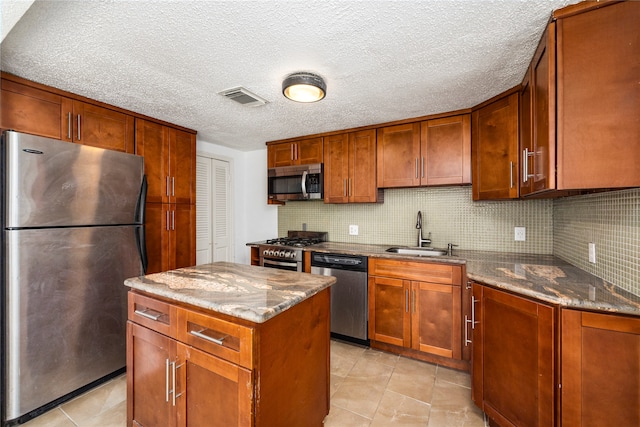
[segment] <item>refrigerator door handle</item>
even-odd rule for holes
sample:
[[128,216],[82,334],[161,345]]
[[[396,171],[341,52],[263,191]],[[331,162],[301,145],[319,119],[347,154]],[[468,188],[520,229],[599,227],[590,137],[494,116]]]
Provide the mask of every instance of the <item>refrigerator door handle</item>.
[[148,261],[146,249],[145,224],[146,206],[146,199],[148,184],[146,175],[143,175],[139,196],[136,207],[135,221],[138,225],[136,233],[136,242],[144,274],[146,274],[148,265]]

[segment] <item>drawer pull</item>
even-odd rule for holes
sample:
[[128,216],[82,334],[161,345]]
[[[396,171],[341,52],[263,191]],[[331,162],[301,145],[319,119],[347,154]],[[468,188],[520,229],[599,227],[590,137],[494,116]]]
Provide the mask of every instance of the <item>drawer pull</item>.
[[224,339],[228,337],[228,335],[223,336],[219,339],[211,337],[202,333],[203,331],[207,330],[206,328],[198,331],[193,330],[188,332],[191,334],[197,337],[219,345],[223,345],[223,343]]
[[163,313],[162,313],[148,309],[145,308],[144,310],[140,310],[136,309],[134,313],[146,318],[154,321],[158,321],[160,317],[162,317]]

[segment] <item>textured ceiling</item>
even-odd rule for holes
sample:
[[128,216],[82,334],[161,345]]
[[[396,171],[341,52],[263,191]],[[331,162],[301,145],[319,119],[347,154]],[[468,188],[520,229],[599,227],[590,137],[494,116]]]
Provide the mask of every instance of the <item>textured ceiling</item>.
[[[196,130],[202,140],[242,150],[262,149],[267,141],[367,125],[472,107],[520,82],[552,10],[577,1],[571,0],[325,1],[69,1],[35,1],[0,44],[1,70],[39,82]],[[281,82],[289,73],[308,70],[323,76],[327,84],[327,98],[315,104],[297,104],[282,97]],[[216,92],[242,85],[270,102],[263,107],[246,107],[220,96]]]

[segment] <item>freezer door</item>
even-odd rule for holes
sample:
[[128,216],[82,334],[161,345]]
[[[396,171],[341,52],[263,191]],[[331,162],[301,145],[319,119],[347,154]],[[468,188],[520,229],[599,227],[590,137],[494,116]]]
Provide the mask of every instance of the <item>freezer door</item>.
[[12,420],[125,366],[126,360],[126,323],[127,311],[125,279],[141,275],[141,266],[135,240],[136,226],[119,227],[96,227],[28,230],[10,230],[5,232],[7,246],[6,285],[5,359],[6,363],[5,394],[5,418]]
[[9,228],[115,224],[131,224],[135,222],[136,205],[140,191],[143,172],[143,158],[140,156],[13,132],[4,132],[4,165],[6,180],[5,202],[6,210],[5,227]]

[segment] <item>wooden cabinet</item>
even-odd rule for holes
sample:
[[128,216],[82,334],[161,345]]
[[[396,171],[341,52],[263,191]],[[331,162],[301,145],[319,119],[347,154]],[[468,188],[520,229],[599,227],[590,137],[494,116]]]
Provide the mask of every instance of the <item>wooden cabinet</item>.
[[147,175],[148,183],[147,201],[154,203],[178,203],[195,204],[195,135],[191,133],[142,119],[136,119],[136,152],[144,157],[145,174]]
[[[461,295],[462,269],[458,266],[376,258],[369,258],[369,337],[372,347],[380,348],[380,344],[389,344],[397,347],[410,349],[423,354],[428,354],[446,359],[461,359],[462,338],[461,305]],[[410,356],[418,353],[401,353]],[[393,351],[391,347],[382,348]],[[464,365],[453,365],[460,368]]]
[[490,200],[518,198],[518,93],[511,94],[492,100],[473,111],[472,116],[472,147],[473,169],[473,200]]
[[411,123],[385,127],[377,129],[377,148],[378,158],[377,173],[379,188],[408,187],[427,185],[444,185],[467,184],[471,182],[471,127],[469,114],[430,120],[419,123]]
[[471,183],[471,119],[469,114],[448,117],[421,122],[421,185],[458,185]]
[[377,202],[382,199],[381,191],[377,190],[376,179],[376,130],[363,131],[324,137],[324,203],[366,203]]
[[[637,80],[640,75],[640,39],[638,33],[638,24],[640,20],[640,3],[632,1],[599,4],[600,8],[593,8],[593,1],[556,11],[557,53],[557,185],[559,189],[621,188],[640,186],[640,163],[638,159],[640,148],[640,87]],[[587,12],[573,14],[573,8],[592,7]]]
[[640,57],[637,27],[640,17],[640,4],[634,1],[601,3],[583,2],[554,12],[554,21],[549,24],[535,53],[523,85],[523,96],[528,96],[528,106],[522,117],[527,133],[523,133],[521,151],[522,173],[520,185],[521,196],[545,194],[562,195],[582,190],[623,188],[640,186],[640,163],[636,160],[640,151],[640,87],[637,83],[640,72],[640,64],[632,58]]
[[561,425],[568,426],[640,426],[640,318],[608,313],[595,313],[576,310],[563,309],[561,313],[562,324],[561,391]]
[[[219,351],[233,355],[251,356],[253,331],[221,320],[208,318],[193,312],[138,295],[129,294],[130,320],[127,327],[128,403],[128,426],[251,426],[252,392],[252,374],[249,366],[232,362],[207,350],[209,345]],[[185,335],[191,337],[187,346],[182,340]]]
[[556,329],[555,320],[557,308],[475,283],[472,290],[475,303],[472,358],[472,399],[489,417],[501,426],[554,426],[555,394]]
[[288,142],[278,143],[268,145],[268,168],[284,166],[319,163],[323,163],[323,137],[317,137]]
[[134,153],[134,116],[97,105],[73,99],[42,89],[42,85],[30,85],[8,79],[3,74],[2,85],[0,129],[11,129],[21,132],[128,153]]
[[556,188],[556,83],[556,64],[555,60],[556,38],[555,23],[551,22],[547,27],[535,52],[527,75],[523,83],[523,109],[522,121],[526,123],[523,130],[521,146],[521,161],[522,175],[520,179],[520,192],[522,196],[548,191]]
[[255,426],[294,425],[321,426],[329,408],[329,288],[260,324],[133,292],[129,292],[129,318],[127,333],[127,425],[149,427],[188,426]]
[[146,216],[145,231],[148,265],[146,273],[148,274],[195,265],[195,205],[180,204],[146,203]]

